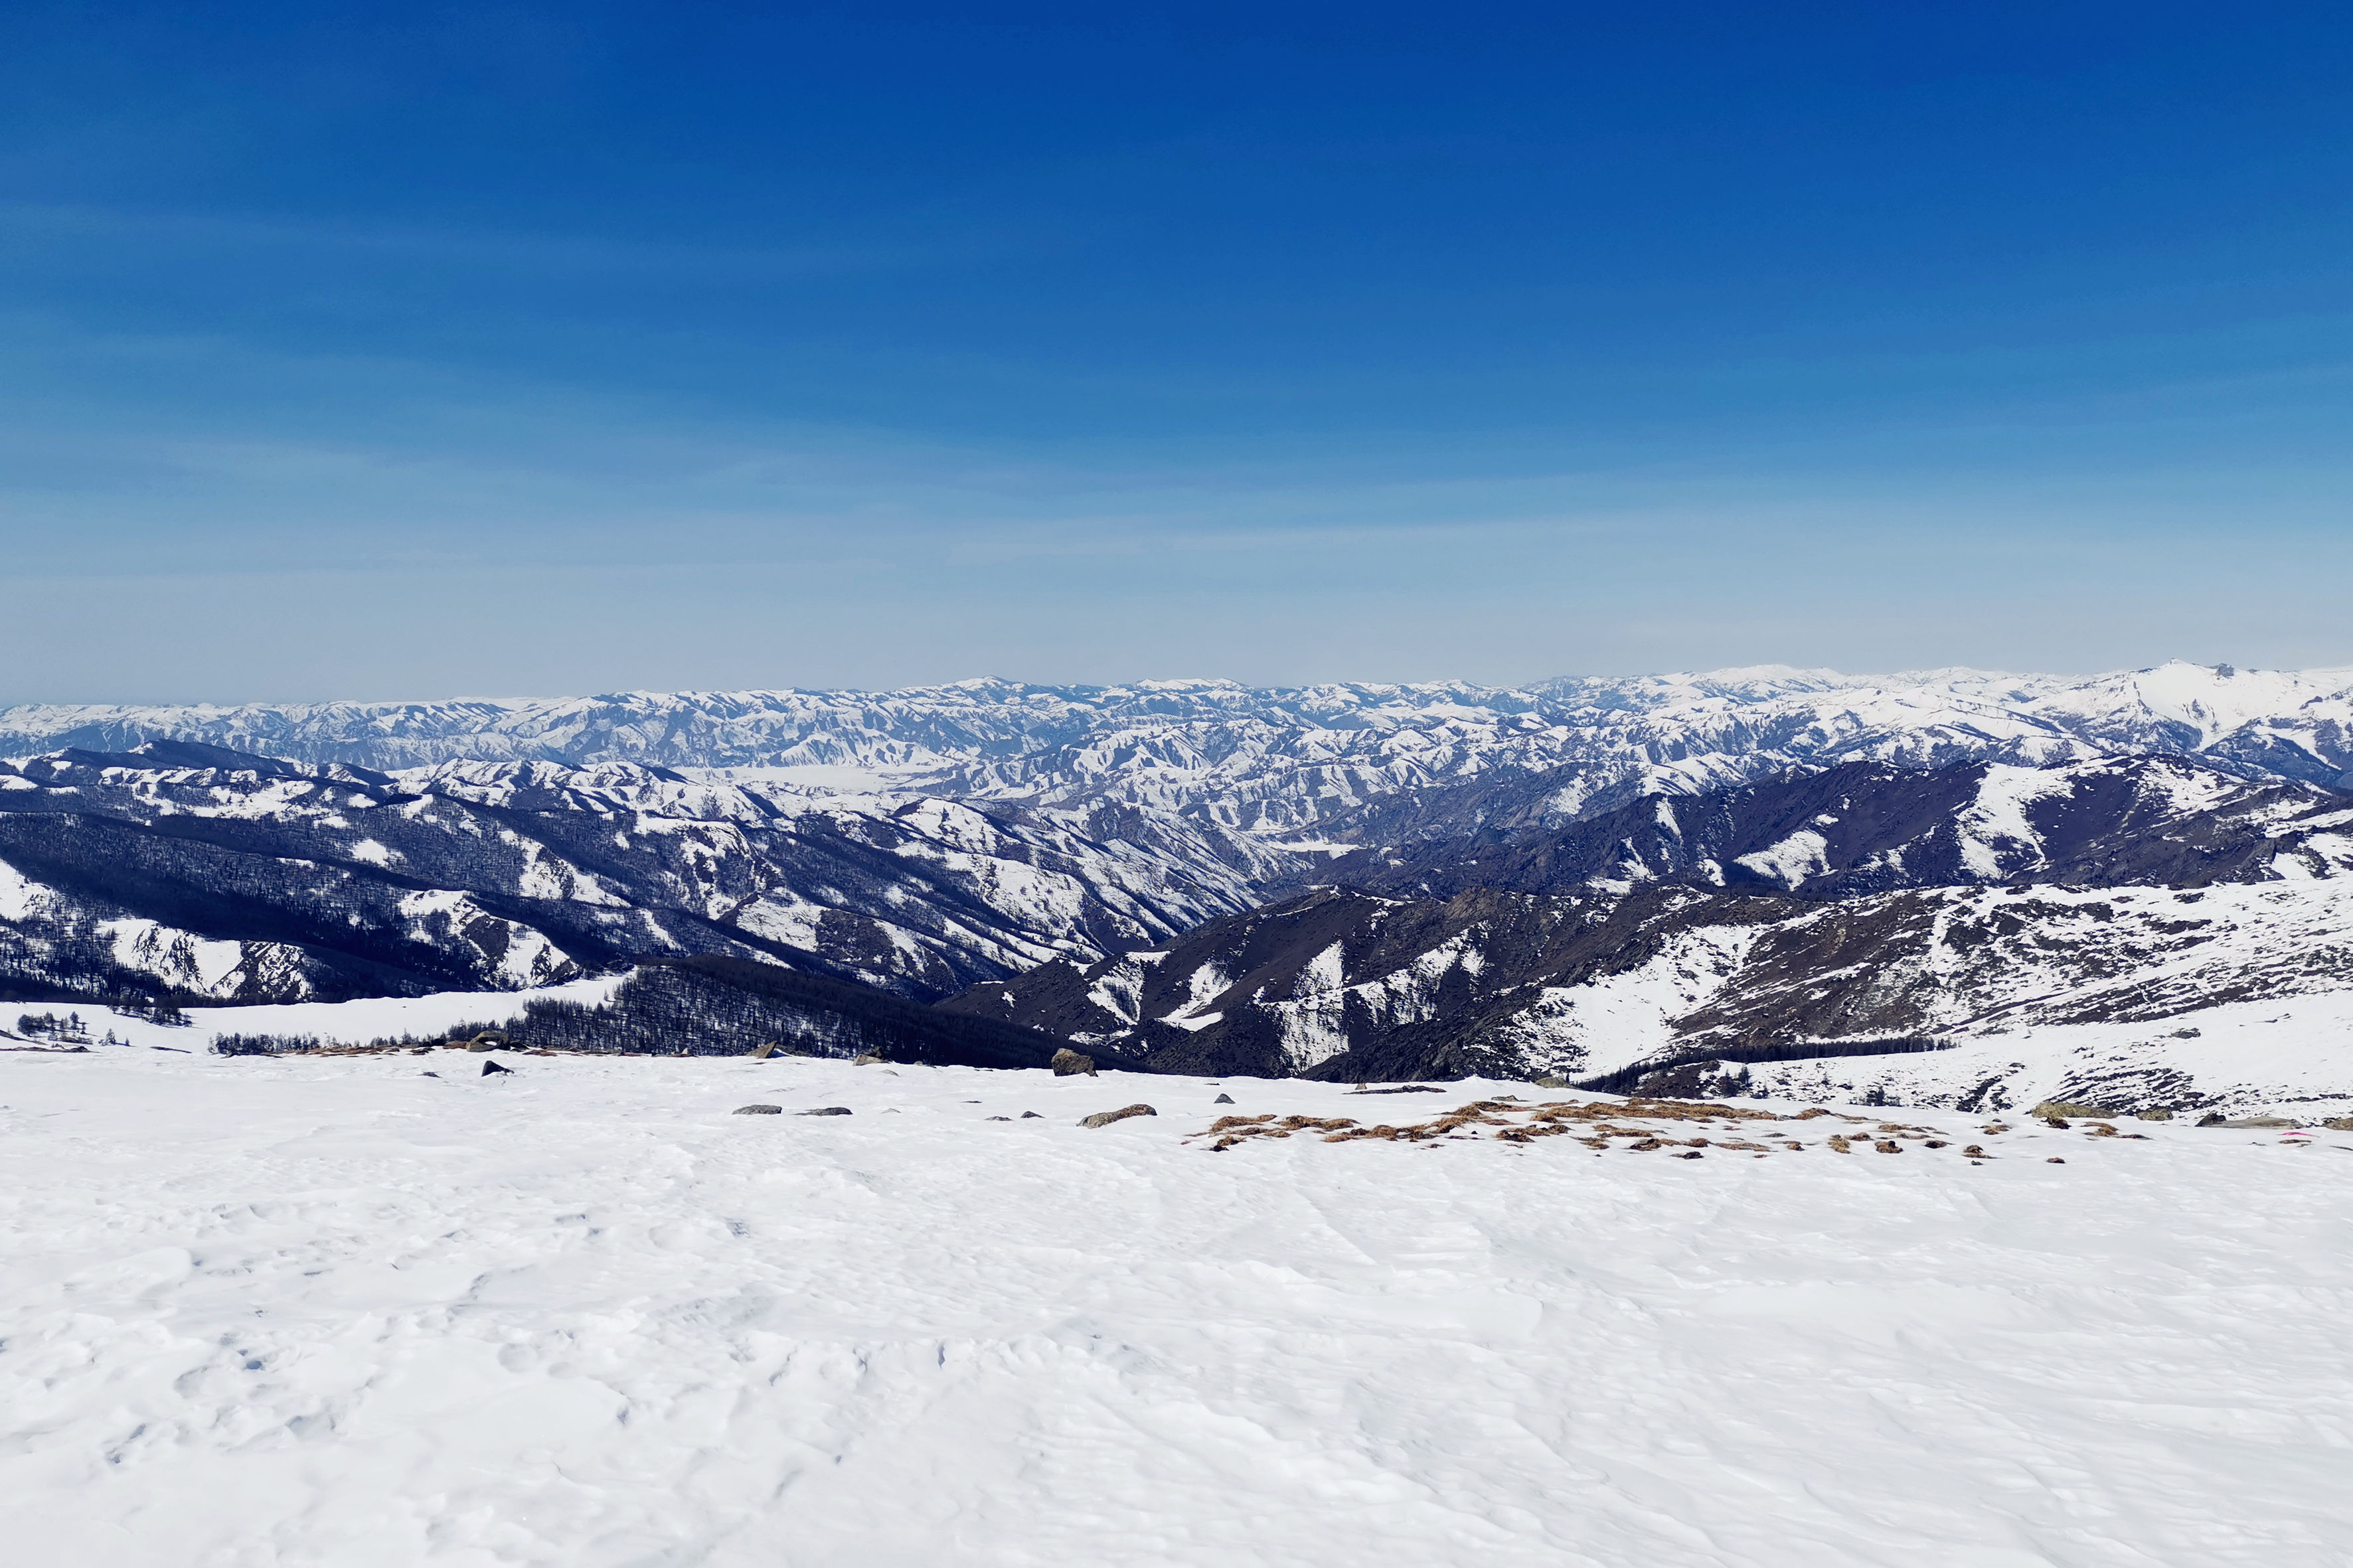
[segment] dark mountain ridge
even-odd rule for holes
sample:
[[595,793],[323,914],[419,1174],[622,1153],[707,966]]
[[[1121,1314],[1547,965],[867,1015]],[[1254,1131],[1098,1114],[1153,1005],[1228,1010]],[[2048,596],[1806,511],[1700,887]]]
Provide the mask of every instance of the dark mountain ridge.
[[1321,877],[1334,884],[1442,899],[1474,886],[1561,893],[1661,881],[1732,889],[1753,887],[1831,899],[1919,887],[2035,881],[2094,887],[2131,883],[2196,886],[2296,874],[2336,875],[2348,861],[2340,841],[2353,816],[2353,795],[2300,783],[2242,780],[2172,758],[2126,756],[2033,770],[1979,761],[1924,772],[1863,761],[1687,796],[1651,795],[1571,822],[1416,839],[1338,858]]

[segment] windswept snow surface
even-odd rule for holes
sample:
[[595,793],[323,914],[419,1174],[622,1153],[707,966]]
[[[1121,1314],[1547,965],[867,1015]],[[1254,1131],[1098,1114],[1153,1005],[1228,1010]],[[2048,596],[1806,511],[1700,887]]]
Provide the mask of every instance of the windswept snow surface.
[[[0,1246],[5,1246],[0,1497],[12,1561],[47,1565],[495,1565],[1526,1564],[2006,1568],[2341,1563],[2353,1387],[2353,1137],[2146,1125],[2143,1142],[2028,1126],[1994,1139],[1949,1111],[1927,1119],[2000,1156],[1973,1167],[1955,1149],[1854,1153],[1594,1153],[1575,1141],[1192,1144],[1219,1089],[1208,1081],[738,1061],[509,1057],[514,1074],[484,1079],[468,1055],[225,1060],[132,1048],[0,1057]],[[1512,1084],[1355,1100],[1333,1084],[1231,1081],[1236,1110],[1411,1121]],[[852,1108],[849,1117],[730,1116],[744,1101]],[[1085,1131],[1077,1117],[1141,1099],[1160,1113]]]

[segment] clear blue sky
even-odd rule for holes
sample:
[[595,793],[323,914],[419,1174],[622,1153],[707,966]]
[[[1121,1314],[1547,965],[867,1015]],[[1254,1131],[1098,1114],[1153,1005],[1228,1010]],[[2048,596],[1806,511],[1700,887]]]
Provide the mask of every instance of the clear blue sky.
[[1754,662],[2083,669],[2188,657],[2256,665],[2353,663],[2353,16],[2340,5],[999,6],[52,5],[19,0],[0,17],[0,543],[11,614],[0,700],[218,700],[903,682],[959,678],[1514,679]]

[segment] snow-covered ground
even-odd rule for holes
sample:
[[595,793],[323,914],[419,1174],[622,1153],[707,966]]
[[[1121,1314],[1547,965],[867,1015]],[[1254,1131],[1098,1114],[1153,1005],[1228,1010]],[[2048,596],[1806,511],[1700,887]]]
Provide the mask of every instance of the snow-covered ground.
[[[1467,1135],[1426,1144],[1257,1138],[1217,1153],[1198,1134],[1219,1113],[1308,1112],[1405,1123],[1519,1084],[1376,1098],[1313,1083],[1201,1080],[852,1067],[834,1062],[503,1057],[514,1073],[484,1079],[476,1055],[225,1059],[137,1048],[0,1055],[0,1506],[10,1562],[47,1565],[748,1565],[1175,1564],[1903,1564],[1909,1568],[2341,1563],[2353,1437],[2353,1136],[2125,1123],[2141,1141],[1907,1110],[1952,1145],[1832,1153],[1833,1117],[1719,1131],[1702,1157]],[[850,1107],[849,1117],[731,1116],[745,1102]],[[1078,1117],[1141,1100],[1160,1113],[1085,1130]]]
[[2353,1116],[2353,992],[2337,991],[2217,1005],[2158,1020],[2132,1023],[2037,1024],[2013,1033],[1963,1037],[1955,1048],[1912,1055],[1811,1059],[1746,1067],[1756,1093],[1847,1100],[1866,1097],[1889,1107],[1983,1102],[1968,1098],[1993,1083],[2003,1090],[2000,1102],[2021,1108],[2045,1100],[2132,1104],[2165,1100],[2168,1085],[2193,1086],[2197,1096],[2232,1116],[2264,1110],[2310,1120]]
[[523,991],[438,993],[420,997],[376,997],[331,1003],[301,1003],[186,1009],[182,1025],[162,1025],[140,1016],[97,1005],[63,1003],[0,1005],[0,1037],[11,1044],[50,1042],[46,1036],[23,1036],[15,1026],[25,1016],[79,1016],[88,1036],[98,1040],[110,1034],[128,1045],[203,1053],[223,1036],[243,1035],[311,1038],[325,1044],[365,1045],[379,1039],[432,1038],[461,1025],[500,1025],[520,1018],[531,1002],[549,998],[596,1006],[607,1002],[628,976],[627,972]]

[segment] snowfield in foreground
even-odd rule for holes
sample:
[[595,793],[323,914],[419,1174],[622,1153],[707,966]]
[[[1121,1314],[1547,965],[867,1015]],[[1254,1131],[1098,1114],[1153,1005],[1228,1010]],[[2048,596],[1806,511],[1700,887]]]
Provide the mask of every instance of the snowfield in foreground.
[[[483,1079],[479,1055],[224,1059],[135,1049],[1,1056],[0,1507],[15,1563],[125,1565],[1239,1564],[1883,1564],[1946,1568],[2342,1563],[2353,1417],[2353,1136],[2123,1122],[2140,1141],[1916,1110],[1741,1126],[1701,1151],[1501,1141],[1483,1124],[1434,1143],[1254,1137],[1218,1153],[1198,1134],[1221,1112],[1419,1121],[1481,1097],[1556,1098],[1518,1083],[1375,1099],[1305,1081],[1207,1081],[735,1060],[503,1057],[513,1074]],[[1951,1146],[1833,1153],[1824,1137],[1884,1116],[1937,1130]],[[1142,1100],[1160,1113],[1085,1130],[1078,1118]]]

